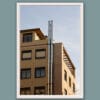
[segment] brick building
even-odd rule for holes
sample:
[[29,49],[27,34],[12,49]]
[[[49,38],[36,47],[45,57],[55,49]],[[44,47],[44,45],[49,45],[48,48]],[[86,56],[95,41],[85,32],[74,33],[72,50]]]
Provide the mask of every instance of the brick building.
[[31,29],[21,30],[20,33],[20,71],[20,94],[23,95],[23,94],[25,95],[29,94],[30,95],[36,95],[34,94],[41,95],[39,94],[46,95],[50,95],[48,94],[57,95],[74,95],[75,93],[76,84],[75,81],[75,68],[69,56],[62,43],[53,43],[53,57],[52,74],[52,82],[50,82],[49,77],[50,77],[49,70],[50,72],[49,68],[48,43],[48,36],[45,36],[39,28],[35,28],[37,29]]

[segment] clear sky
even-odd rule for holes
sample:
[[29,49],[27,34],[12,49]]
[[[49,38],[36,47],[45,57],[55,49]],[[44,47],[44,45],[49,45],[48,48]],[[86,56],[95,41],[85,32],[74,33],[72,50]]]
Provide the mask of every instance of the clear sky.
[[48,34],[48,20],[53,20],[53,40],[55,40],[57,42],[62,42],[64,45],[66,49],[70,56],[70,57],[76,68],[76,73],[78,77],[77,78],[78,82],[80,82],[80,73],[79,69],[80,65],[80,6],[42,6],[44,5],[40,6],[21,5],[20,8],[20,29],[36,28],[40,28],[42,32],[46,35]]

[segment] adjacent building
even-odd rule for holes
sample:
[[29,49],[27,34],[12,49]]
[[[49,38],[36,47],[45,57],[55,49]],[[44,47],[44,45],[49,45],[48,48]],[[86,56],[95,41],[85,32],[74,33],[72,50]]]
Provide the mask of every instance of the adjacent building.
[[[52,75],[49,74],[50,71],[49,66],[50,63],[48,57],[49,59],[48,48],[48,36],[45,36],[40,29],[41,28],[38,28],[34,29],[29,29],[21,30],[20,33],[20,94],[23,95],[75,95],[76,82],[75,77],[75,68],[69,56],[62,43],[53,43],[53,58],[52,69],[51,71]],[[52,81],[51,83],[49,79],[50,75],[52,77]]]

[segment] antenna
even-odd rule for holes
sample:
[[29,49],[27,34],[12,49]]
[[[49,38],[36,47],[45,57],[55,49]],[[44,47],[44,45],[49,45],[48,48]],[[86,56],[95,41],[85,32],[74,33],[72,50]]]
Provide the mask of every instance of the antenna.
[[52,78],[53,74],[52,76],[53,72],[52,74],[53,61],[53,20],[49,20],[51,21],[48,21],[48,90],[49,88],[48,92],[50,92],[47,94],[52,94],[52,83],[53,85],[52,81]]
[[49,20],[51,21],[48,21],[48,39],[50,40],[49,43],[51,42],[52,44],[53,40],[53,20]]

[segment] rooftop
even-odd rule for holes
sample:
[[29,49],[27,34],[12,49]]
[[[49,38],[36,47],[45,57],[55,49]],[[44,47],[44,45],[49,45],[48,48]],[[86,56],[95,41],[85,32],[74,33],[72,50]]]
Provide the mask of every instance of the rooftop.
[[32,29],[28,29],[20,30],[20,33],[28,32],[32,32],[32,31],[36,32],[36,33],[40,38],[41,39],[45,39],[46,37],[43,32],[42,32],[40,28],[36,28]]

